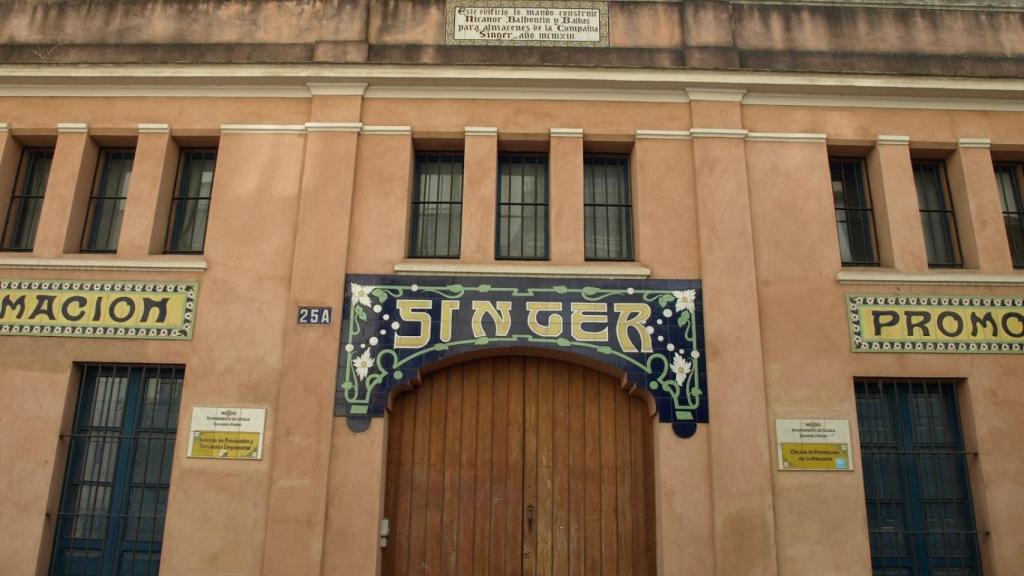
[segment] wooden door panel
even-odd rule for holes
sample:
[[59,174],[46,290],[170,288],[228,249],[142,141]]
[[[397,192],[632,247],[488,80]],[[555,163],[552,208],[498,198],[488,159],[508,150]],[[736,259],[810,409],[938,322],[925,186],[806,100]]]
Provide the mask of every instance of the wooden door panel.
[[629,397],[614,378],[583,367],[549,359],[506,357],[469,362],[430,374],[415,391],[397,397],[390,416],[384,511],[392,522],[392,537],[384,553],[384,575],[519,575],[605,574],[646,576],[655,572],[651,422],[645,402]]

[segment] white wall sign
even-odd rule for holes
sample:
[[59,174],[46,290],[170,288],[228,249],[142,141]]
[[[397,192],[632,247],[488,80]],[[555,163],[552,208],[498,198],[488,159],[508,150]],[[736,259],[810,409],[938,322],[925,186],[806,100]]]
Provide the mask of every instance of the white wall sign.
[[807,470],[848,471],[853,470],[849,425],[849,420],[809,419],[776,419],[776,433],[778,464],[778,470]]
[[446,8],[446,39],[449,44],[565,46],[594,47],[608,45],[608,7],[606,2],[564,1],[560,2],[525,0],[448,0]]
[[190,430],[190,438],[187,457],[242,460],[261,460],[262,452],[266,410],[261,408],[200,407],[193,407]]

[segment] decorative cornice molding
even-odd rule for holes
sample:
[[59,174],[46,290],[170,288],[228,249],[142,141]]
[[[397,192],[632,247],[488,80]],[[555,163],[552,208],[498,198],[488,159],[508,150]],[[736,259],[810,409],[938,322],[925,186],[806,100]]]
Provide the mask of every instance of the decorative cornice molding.
[[692,128],[688,131],[693,138],[716,138],[743,139],[747,137],[749,133],[746,129],[721,128]]
[[410,126],[371,126],[363,125],[361,131],[362,134],[371,135],[410,135],[412,131]]
[[1024,99],[992,98],[969,96],[956,96],[942,97],[876,93],[871,95],[870,90],[865,90],[867,94],[861,95],[771,93],[767,92],[749,93],[743,99],[743,105],[873,108],[895,108],[918,109],[1003,111],[1018,112],[1024,111]]
[[497,136],[498,132],[497,127],[466,126],[465,129],[465,136]]
[[802,143],[826,143],[827,139],[826,134],[820,133],[780,133],[758,132],[750,132],[746,138],[749,141],[762,142],[779,142]]
[[368,85],[367,83],[334,83],[310,82],[306,84],[311,96],[360,96],[364,95]]
[[990,138],[958,138],[958,146],[961,148],[991,148],[992,144]]
[[690,101],[696,101],[742,102],[747,90],[728,89],[697,88],[689,88],[685,90]]
[[876,141],[877,145],[910,145],[910,137],[905,135],[878,135]]
[[88,124],[84,123],[57,123],[57,129],[58,133],[88,133]]
[[639,129],[635,131],[635,139],[683,139],[688,140],[693,139],[689,130],[655,130]]
[[683,90],[635,89],[611,89],[564,87],[555,88],[522,86],[518,87],[388,85],[374,86],[370,85],[364,97],[378,99],[458,99],[499,100],[550,100],[659,102],[682,103],[690,101]]
[[8,132],[10,129],[10,124],[6,122],[0,122],[0,132]]
[[650,276],[650,269],[638,264],[598,264],[576,265],[502,263],[482,264],[467,264],[456,262],[426,262],[416,261],[399,263],[394,266],[395,273],[417,275],[491,276],[495,275],[510,276],[553,277],[588,277],[634,279],[646,278]]
[[909,273],[878,271],[843,270],[838,273],[837,280],[839,284],[848,285],[918,285],[941,286],[1012,286],[1017,287],[1024,286],[1024,274],[990,274],[973,271],[948,272]]
[[19,270],[90,270],[113,271],[174,272],[205,271],[208,266],[205,260],[155,258],[142,260],[106,259],[17,257],[16,257],[0,257],[0,269]]
[[584,132],[582,128],[552,128],[548,131],[551,137],[583,138]]
[[306,122],[305,126],[306,132],[360,132],[363,128],[363,124],[359,122],[340,122],[336,123],[326,122]]
[[273,125],[251,124],[221,124],[221,132],[227,134],[288,134],[305,133],[305,125]]
[[170,128],[169,124],[153,123],[140,123],[138,126],[138,133],[170,133]]

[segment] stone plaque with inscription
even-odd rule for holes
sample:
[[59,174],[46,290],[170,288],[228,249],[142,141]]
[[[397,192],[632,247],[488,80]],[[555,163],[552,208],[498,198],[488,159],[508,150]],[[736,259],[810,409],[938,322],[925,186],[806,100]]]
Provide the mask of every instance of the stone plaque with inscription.
[[448,0],[446,6],[446,43],[452,45],[549,46],[596,47],[608,47],[608,2],[573,1],[557,2],[526,0]]

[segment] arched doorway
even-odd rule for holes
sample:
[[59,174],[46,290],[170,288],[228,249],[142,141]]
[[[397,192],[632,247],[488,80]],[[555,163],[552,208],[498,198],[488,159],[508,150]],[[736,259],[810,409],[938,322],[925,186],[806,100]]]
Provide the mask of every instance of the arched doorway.
[[468,361],[426,375],[419,387],[394,399],[389,427],[384,514],[391,520],[391,540],[383,552],[383,573],[387,576],[442,574],[453,575],[616,574],[620,576],[655,574],[655,549],[652,426],[649,404],[623,390],[618,379],[580,365],[545,358],[510,356]]

